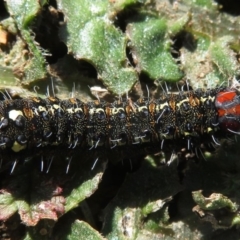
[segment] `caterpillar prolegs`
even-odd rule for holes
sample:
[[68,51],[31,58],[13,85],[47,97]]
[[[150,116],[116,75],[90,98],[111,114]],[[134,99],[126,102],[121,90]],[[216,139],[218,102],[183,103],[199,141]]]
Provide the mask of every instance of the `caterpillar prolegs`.
[[44,99],[37,97],[18,99],[8,99],[0,102],[0,146],[1,162],[12,161],[16,161],[21,154],[26,158],[31,151],[40,156],[47,150],[54,148],[57,152],[72,151],[82,151],[86,153],[101,151],[118,151],[124,158],[131,150],[136,151],[149,147],[154,147],[158,151],[164,150],[169,143],[176,148],[186,147],[188,151],[196,150],[203,141],[210,141],[219,146],[218,138],[231,134],[237,134],[240,127],[240,104],[239,93],[236,89],[220,88],[206,90],[198,89],[193,91],[181,92],[177,94],[167,93],[163,94],[157,99],[142,98],[135,102],[130,99],[120,100],[110,103],[101,100],[85,103],[76,98],[62,100],[55,97],[49,97]]

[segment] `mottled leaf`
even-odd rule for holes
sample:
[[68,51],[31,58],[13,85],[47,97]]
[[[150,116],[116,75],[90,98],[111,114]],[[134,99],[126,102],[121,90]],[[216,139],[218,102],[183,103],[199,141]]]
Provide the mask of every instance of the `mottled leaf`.
[[179,183],[175,166],[174,164],[170,167],[155,168],[151,166],[151,159],[149,159],[136,173],[130,174],[127,177],[117,196],[108,206],[105,210],[105,214],[103,232],[108,239],[125,239],[126,236],[130,239],[136,239],[141,230],[135,226],[140,226],[146,216],[161,209],[171,198],[174,195],[182,189]]
[[[30,0],[24,0],[16,1],[10,0],[6,2],[9,13],[14,20],[16,24],[18,29],[21,33],[22,38],[27,45],[29,49],[25,53],[26,55],[24,59],[15,66],[15,70],[17,68],[19,73],[18,74],[24,81],[30,82],[37,79],[38,80],[44,78],[46,75],[46,63],[44,55],[43,50],[40,49],[38,45],[35,41],[32,32],[31,28],[36,16],[41,9],[41,7],[38,1]],[[17,49],[17,51],[22,51],[21,54],[23,53],[23,49]],[[18,40],[21,41],[21,39]]]
[[[138,15],[135,20],[128,24],[127,29],[127,33],[130,39],[130,46],[137,69],[139,72],[143,71],[147,74],[153,79],[160,79],[164,81],[176,81],[180,79],[183,75],[179,67],[176,62],[173,58],[171,54],[171,45],[168,33],[167,19],[155,17],[145,13]],[[177,31],[178,27],[173,31]]]
[[57,239],[64,240],[84,240],[88,239],[95,240],[103,240],[105,239],[99,232],[94,229],[89,225],[86,222],[77,220],[75,222],[71,224],[71,227],[70,232],[66,233],[66,231],[62,230],[61,229],[61,236]]
[[132,67],[128,66],[128,61],[126,55],[126,38],[122,32],[114,26],[108,17],[108,9],[110,6],[110,2],[102,0],[97,3],[90,1],[83,1],[75,0],[70,2],[62,0],[58,2],[59,8],[63,11],[67,20],[66,22],[66,26],[62,28],[61,35],[62,38],[67,45],[70,53],[72,53],[76,59],[89,61],[97,70],[98,76],[111,91],[120,95],[128,91],[137,80],[137,76],[135,71]]
[[[72,169],[71,173],[74,177],[64,173],[67,164],[61,159],[55,159],[55,163],[51,167],[51,171],[47,174],[40,172],[40,161],[38,167],[39,168],[34,167],[35,163],[31,161],[23,165],[17,166],[13,175],[7,177],[2,183],[2,191],[0,195],[0,220],[6,220],[16,212],[18,212],[23,223],[29,226],[34,226],[42,219],[48,219],[57,221],[59,217],[68,211],[78,206],[79,203],[92,194],[97,188],[105,168],[105,163],[100,163],[91,171],[91,161],[88,162],[80,167],[77,161],[71,165]],[[62,172],[59,176],[59,171]]]

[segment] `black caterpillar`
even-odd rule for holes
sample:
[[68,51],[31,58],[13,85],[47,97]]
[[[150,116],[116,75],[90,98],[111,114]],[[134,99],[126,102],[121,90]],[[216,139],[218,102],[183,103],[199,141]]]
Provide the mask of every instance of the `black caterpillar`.
[[61,100],[56,97],[50,97],[43,99],[37,97],[12,100],[8,99],[0,102],[0,153],[2,162],[15,161],[12,172],[16,164],[16,160],[22,153],[25,157],[33,148],[36,154],[41,155],[45,148],[55,148],[67,151],[93,151],[97,149],[104,149],[104,151],[116,151],[123,152],[132,147],[138,146],[134,150],[154,145],[159,151],[165,147],[164,142],[169,142],[174,146],[187,146],[188,151],[196,150],[205,139],[219,145],[217,138],[237,132],[240,128],[240,104],[239,93],[236,89],[217,88],[204,91],[200,89],[176,94],[163,94],[159,99],[151,100],[145,97],[134,102],[130,99],[117,101],[110,103],[99,101],[84,103],[78,99],[72,98],[65,100]]

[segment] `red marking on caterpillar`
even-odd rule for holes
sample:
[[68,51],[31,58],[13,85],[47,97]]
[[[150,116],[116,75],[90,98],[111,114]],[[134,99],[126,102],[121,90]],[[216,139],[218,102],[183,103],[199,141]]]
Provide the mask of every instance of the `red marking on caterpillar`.
[[227,90],[223,91],[222,91],[217,94],[216,99],[216,104],[215,102],[218,111],[219,123],[221,127],[222,130],[229,131],[238,131],[240,128],[240,100],[238,92],[234,90]]

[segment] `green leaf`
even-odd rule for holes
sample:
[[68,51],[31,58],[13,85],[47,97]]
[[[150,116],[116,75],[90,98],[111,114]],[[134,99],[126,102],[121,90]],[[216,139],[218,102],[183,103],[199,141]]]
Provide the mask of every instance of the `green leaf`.
[[59,217],[74,208],[78,206],[81,201],[93,194],[101,180],[105,167],[105,163],[99,160],[94,169],[91,171],[92,163],[91,161],[79,165],[81,161],[74,161],[71,165],[71,172],[68,174],[64,173],[67,163],[60,157],[55,157],[55,162],[53,162],[49,174],[40,173],[39,168],[36,168],[35,164],[40,162],[35,159],[28,161],[23,165],[19,165],[15,170],[13,175],[7,177],[1,184],[2,189],[0,196],[0,220],[6,220],[16,212],[18,212],[23,223],[28,226],[34,226],[42,219],[47,219],[57,221]]
[[122,94],[128,91],[137,80],[137,75],[134,69],[128,66],[128,63],[126,55],[126,38],[122,32],[114,26],[108,18],[108,14],[109,2],[104,0],[100,1],[96,4],[91,1],[82,1],[76,0],[71,2],[62,0],[58,2],[59,7],[64,13],[67,20],[66,26],[61,30],[61,37],[67,45],[69,50],[74,56],[76,58],[85,60],[92,64],[97,70],[98,76],[110,90],[117,94]]
[[0,206],[1,212],[0,219],[5,220],[12,216],[17,210],[21,218],[22,222],[28,226],[35,226],[39,220],[44,219],[48,219],[57,220],[59,216],[64,213],[64,207],[65,201],[62,196],[54,196],[53,192],[58,190],[58,187],[53,185],[48,185],[48,190],[43,194],[43,186],[46,187],[47,186],[46,179],[42,178],[40,184],[39,178],[32,176],[29,174],[24,174],[13,177],[9,176],[7,180],[3,182],[3,188],[6,189],[0,196]]
[[105,210],[105,214],[103,232],[108,239],[125,239],[126,235],[130,239],[136,239],[141,232],[140,226],[142,225],[144,221],[149,215],[162,209],[168,201],[170,201],[172,196],[173,196],[183,189],[179,183],[175,164],[174,164],[160,168],[152,167],[152,158],[146,158],[146,160],[141,168],[137,172],[127,175],[125,181],[114,200],[109,204]]
[[66,202],[65,211],[67,212],[72,209],[78,206],[80,202],[81,202],[85,199],[90,196],[97,190],[98,186],[101,181],[103,173],[105,169],[105,164],[101,165],[100,165],[93,170],[89,173],[90,170],[81,173],[76,181],[78,182],[77,187],[71,190],[70,194],[66,197]]
[[61,235],[59,239],[72,240],[84,240],[88,239],[95,240],[104,240],[105,238],[101,236],[102,235],[85,222],[77,220],[71,225],[70,233],[67,233],[63,231],[61,231]]
[[196,1],[188,0],[184,0],[185,3],[189,3],[189,4],[197,6],[208,9],[209,10],[216,10],[217,8],[217,3],[213,2],[215,1],[209,0],[194,0]]
[[216,42],[212,42],[209,49],[210,56],[214,64],[216,64],[216,65],[218,69],[225,77],[232,78],[237,74],[237,69],[239,72],[239,64],[236,58],[235,54],[230,48],[230,43],[233,42],[233,38],[229,36],[224,36],[226,37],[219,38]]
[[[164,18],[160,18],[152,16],[148,14],[142,13],[127,26],[127,33],[130,39],[130,46],[137,69],[139,72],[143,71],[148,74],[150,78],[154,79],[160,79],[164,81],[176,81],[182,78],[183,75],[179,67],[176,62],[173,58],[171,54],[170,40],[168,35],[168,31],[167,20]],[[174,31],[179,31],[179,26],[176,25],[176,29]]]
[[16,82],[13,74],[10,68],[5,67],[1,67],[0,65],[0,73],[1,71],[0,79],[0,83],[1,87],[4,87],[6,89],[8,87],[16,86]]
[[[36,17],[38,13],[42,9],[38,1],[30,0],[23,0],[17,1],[11,0],[6,2],[8,10],[10,14],[14,20],[20,32],[22,37],[28,46],[28,51],[25,51],[25,58],[22,58],[23,62],[18,63],[18,67],[23,76],[23,81],[30,82],[36,80],[43,79],[46,75],[47,71],[46,70],[46,64],[43,50],[41,50],[35,41],[32,33],[31,28]],[[17,49],[18,51],[22,51],[21,55],[23,54],[23,50]],[[21,41],[21,39],[18,40]]]
[[201,190],[197,191],[192,192],[192,194],[194,201],[198,204],[201,209],[208,210],[216,210],[227,207],[228,208],[229,208],[231,212],[236,212],[238,208],[238,206],[234,203],[227,197],[222,194],[218,193],[214,193],[212,194],[207,198],[204,197]]
[[41,6],[40,5],[38,1],[28,0],[20,0],[18,1],[10,0],[6,2],[7,4],[8,9],[10,13],[15,20],[19,29],[21,30],[26,29],[32,24],[32,22],[36,16],[38,11],[39,11]]

